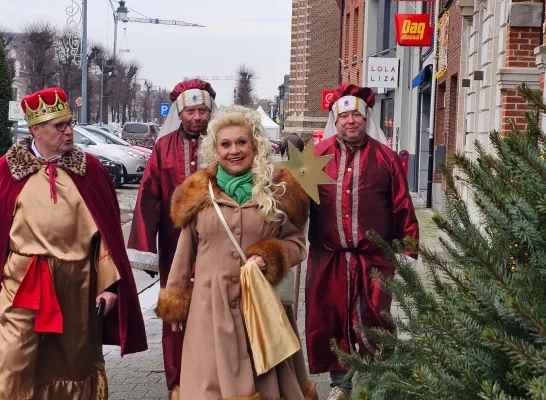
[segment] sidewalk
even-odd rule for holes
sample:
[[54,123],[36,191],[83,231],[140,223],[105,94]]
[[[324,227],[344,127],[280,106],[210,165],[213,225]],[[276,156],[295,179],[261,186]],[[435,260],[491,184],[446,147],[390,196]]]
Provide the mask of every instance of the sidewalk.
[[[122,359],[119,355],[119,348],[115,347],[105,346],[105,357],[110,390],[110,400],[130,400],[134,399],[167,400],[168,398],[163,369],[161,342],[161,322],[150,308],[144,312],[149,350],[145,352],[127,356]],[[424,201],[416,195],[412,194],[418,218],[420,223],[421,241],[429,247],[436,247],[438,232],[431,220],[433,213],[430,209],[424,208]],[[302,270],[298,309],[298,326],[302,341],[302,347],[306,349],[305,338],[305,306],[304,301],[306,264],[302,264]],[[310,376],[310,379],[317,383],[319,399],[326,399],[330,390],[329,385],[328,374]],[[399,315],[398,307],[393,303],[392,311],[394,315]],[[423,271],[423,264],[419,259],[416,268]]]

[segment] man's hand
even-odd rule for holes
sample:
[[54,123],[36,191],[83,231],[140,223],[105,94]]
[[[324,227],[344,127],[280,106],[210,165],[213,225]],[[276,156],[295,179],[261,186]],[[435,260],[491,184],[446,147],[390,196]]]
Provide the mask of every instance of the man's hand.
[[264,273],[266,272],[266,268],[264,260],[263,261],[262,257],[256,255],[252,255],[248,260],[252,260],[257,264],[261,272]]
[[97,296],[96,301],[96,307],[98,308],[101,299],[105,299],[105,304],[104,315],[108,314],[109,311],[115,306],[117,299],[117,295],[113,293],[105,291]]

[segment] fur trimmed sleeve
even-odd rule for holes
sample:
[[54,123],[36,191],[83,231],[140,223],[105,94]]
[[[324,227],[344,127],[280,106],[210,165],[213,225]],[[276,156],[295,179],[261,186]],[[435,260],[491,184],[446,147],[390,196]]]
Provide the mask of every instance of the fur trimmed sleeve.
[[282,226],[278,236],[263,239],[250,246],[244,253],[249,258],[254,255],[260,256],[264,260],[266,269],[264,275],[269,282],[274,286],[280,282],[287,274],[290,269],[297,264],[305,260],[307,257],[305,234],[303,230],[294,226],[290,221],[286,221]]
[[192,289],[188,288],[189,289],[161,289],[159,295],[158,303],[156,308],[154,311],[159,318],[168,323],[180,322],[185,323],[187,319],[191,302]]
[[266,268],[264,274],[267,280],[273,285],[275,285],[280,282],[292,266],[288,255],[283,243],[283,241],[276,238],[268,238],[259,241],[248,248],[245,255],[249,258],[254,255],[260,256],[264,260]]
[[173,323],[180,322],[185,323],[188,317],[191,303],[192,291],[190,286],[192,270],[196,255],[197,237],[195,230],[195,222],[193,221],[182,228],[168,278],[167,283],[165,288],[160,290],[158,302],[155,312],[159,318],[168,323]]

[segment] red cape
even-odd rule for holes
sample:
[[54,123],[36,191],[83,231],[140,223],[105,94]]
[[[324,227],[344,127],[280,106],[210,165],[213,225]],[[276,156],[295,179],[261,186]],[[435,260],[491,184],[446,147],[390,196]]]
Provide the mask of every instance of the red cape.
[[[104,318],[103,329],[103,345],[120,345],[122,355],[139,352],[147,350],[145,328],[133,274],[126,254],[124,241],[120,221],[120,212],[116,193],[107,171],[95,156],[86,154],[87,173],[81,177],[67,170],[67,172],[74,182],[88,208],[109,251],[111,257],[118,270],[121,277],[118,286],[118,298],[116,308]],[[16,201],[28,178],[17,181],[12,177],[5,155],[0,161],[0,283],[3,277],[3,267],[9,254],[9,235],[13,221],[13,217]]]

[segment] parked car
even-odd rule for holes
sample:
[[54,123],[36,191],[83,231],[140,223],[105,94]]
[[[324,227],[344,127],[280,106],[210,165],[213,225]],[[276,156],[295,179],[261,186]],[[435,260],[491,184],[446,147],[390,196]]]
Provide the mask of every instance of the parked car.
[[129,147],[138,152],[142,154],[147,161],[151,157],[152,150],[144,147],[138,146],[134,146],[128,142],[116,136],[101,129],[97,126],[93,125],[80,125],[88,131],[100,137],[108,144],[114,144]]
[[[105,166],[109,173],[116,188],[120,188],[125,182],[124,167],[122,163],[112,160],[106,157],[100,155],[94,154],[90,152],[91,154],[95,155],[104,166]],[[28,127],[24,126],[20,126],[16,132],[14,132],[14,141],[22,139],[30,135]]]
[[151,125],[146,123],[136,122],[128,122],[124,124],[121,135],[121,138],[135,145],[143,146],[149,148],[153,147],[159,133],[159,127],[156,125]]
[[125,179],[123,169],[123,164],[109,159],[105,157],[101,156],[96,156],[99,160],[107,169],[111,177],[115,187],[118,188],[122,187],[125,182]]
[[139,183],[143,175],[146,164],[146,159],[142,154],[130,148],[114,144],[107,144],[105,140],[80,126],[74,126],[74,143],[89,153],[96,155],[100,155],[123,164],[125,183]]

